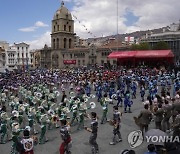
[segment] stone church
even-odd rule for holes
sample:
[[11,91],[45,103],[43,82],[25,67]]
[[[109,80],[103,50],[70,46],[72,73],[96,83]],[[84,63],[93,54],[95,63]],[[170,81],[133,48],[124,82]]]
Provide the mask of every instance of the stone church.
[[81,45],[77,47],[78,46],[75,46],[76,39],[76,35],[74,31],[74,21],[71,14],[68,9],[64,6],[64,2],[62,2],[60,7],[55,13],[52,22],[51,44],[51,47],[48,47],[46,44],[43,49],[39,50],[35,53],[34,66],[36,67],[45,68],[52,69],[50,68],[56,69],[60,68],[75,67],[91,65],[96,65],[94,64],[103,65],[107,64],[112,65],[116,65],[116,60],[108,59],[107,56],[113,51],[122,50],[126,50],[127,47],[122,45],[121,43],[117,44],[113,39],[108,41],[109,42],[104,45],[100,46],[97,46],[94,44],[89,45],[85,46]]

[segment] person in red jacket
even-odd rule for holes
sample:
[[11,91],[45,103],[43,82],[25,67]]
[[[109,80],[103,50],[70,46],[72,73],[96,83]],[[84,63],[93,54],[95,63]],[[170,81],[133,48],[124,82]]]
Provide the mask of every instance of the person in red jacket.
[[24,135],[23,140],[22,138],[21,143],[23,147],[23,151],[19,153],[22,154],[34,154],[34,145],[37,144],[37,140],[36,142],[37,139],[30,137],[29,132],[28,128],[27,130],[26,128],[23,133]]
[[66,120],[64,119],[60,121],[61,123],[61,127],[60,131],[61,137],[63,141],[60,146],[59,152],[61,153],[59,154],[66,154],[64,153],[68,154],[72,154],[71,153],[70,149],[72,145],[71,144],[71,136],[69,132],[70,128],[70,126]]

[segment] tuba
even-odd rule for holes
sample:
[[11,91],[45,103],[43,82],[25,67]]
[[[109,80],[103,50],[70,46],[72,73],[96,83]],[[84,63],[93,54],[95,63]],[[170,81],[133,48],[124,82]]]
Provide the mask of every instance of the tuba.
[[90,102],[90,105],[91,109],[92,109],[96,108],[96,104],[94,102]]

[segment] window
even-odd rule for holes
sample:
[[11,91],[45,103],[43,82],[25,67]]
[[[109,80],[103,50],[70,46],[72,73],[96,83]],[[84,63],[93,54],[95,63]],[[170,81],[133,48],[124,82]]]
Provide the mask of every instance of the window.
[[69,32],[71,32],[71,26],[69,26]]
[[55,50],[55,39],[53,39],[53,47]]
[[101,60],[101,65],[104,65],[104,60]]
[[70,58],[72,58],[72,54],[70,54]]
[[24,57],[24,54],[22,52],[22,57]]
[[18,56],[19,58],[19,54],[18,52]]
[[19,50],[19,47],[16,48]]
[[85,60],[83,60],[83,65],[85,65]]
[[64,59],[64,54],[62,55],[63,57]]
[[56,30],[55,25],[54,27],[54,33]]
[[66,48],[66,38],[64,38],[64,48]]
[[80,60],[78,60],[78,65],[80,65]]
[[26,59],[28,57],[28,53],[26,53]]
[[57,28],[59,32],[59,24],[57,27]]
[[104,56],[104,52],[102,52],[102,56]]
[[24,50],[24,47],[22,47],[22,50]]
[[69,39],[69,48],[71,48],[71,43],[72,43],[71,39]]
[[59,38],[57,38],[57,49],[59,49]]
[[64,25],[64,31],[66,31],[66,25]]

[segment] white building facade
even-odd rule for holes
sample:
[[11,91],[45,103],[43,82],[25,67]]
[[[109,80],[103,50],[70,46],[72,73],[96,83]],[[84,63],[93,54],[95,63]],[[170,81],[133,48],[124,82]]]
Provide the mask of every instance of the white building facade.
[[6,51],[6,68],[9,69],[23,69],[32,68],[33,64],[33,54],[31,51],[30,52],[29,45],[23,42],[21,43],[14,43],[14,45],[10,46]]

